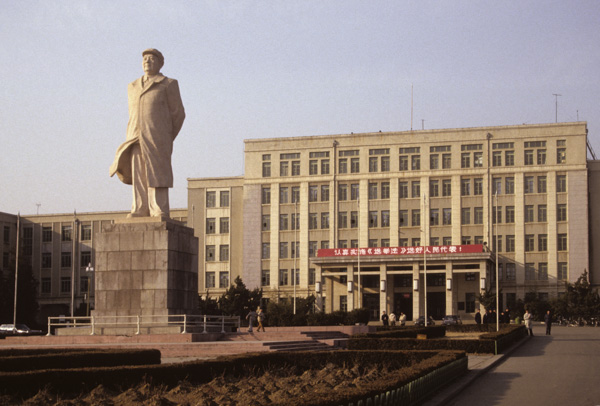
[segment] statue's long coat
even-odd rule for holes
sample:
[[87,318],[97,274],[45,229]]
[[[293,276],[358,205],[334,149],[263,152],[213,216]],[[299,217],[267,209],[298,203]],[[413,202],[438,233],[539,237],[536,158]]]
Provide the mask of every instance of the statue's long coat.
[[173,142],[182,127],[185,115],[177,81],[160,74],[153,78],[152,82],[143,87],[141,78],[134,81],[128,85],[129,118],[126,141],[119,146],[114,160],[110,168],[110,176],[117,174],[120,180],[126,184],[132,184],[131,148],[135,143],[139,143],[146,168],[149,187],[173,187],[173,175],[171,161]]

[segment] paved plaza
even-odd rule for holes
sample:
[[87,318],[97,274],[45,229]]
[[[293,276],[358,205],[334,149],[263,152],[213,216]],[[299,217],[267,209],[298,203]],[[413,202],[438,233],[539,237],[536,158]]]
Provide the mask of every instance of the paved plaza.
[[[508,356],[497,359],[491,357],[487,361],[483,358],[482,363],[489,362],[492,366],[489,370],[470,382],[457,396],[450,399],[442,394],[435,397],[435,403],[429,402],[427,404],[467,405],[471,406],[516,405],[538,406],[561,405],[600,405],[600,327],[565,327],[553,326],[551,336],[545,336],[545,326],[535,325],[534,336],[517,348]],[[445,393],[449,395],[452,391],[448,389]],[[469,378],[463,378],[463,383]]]

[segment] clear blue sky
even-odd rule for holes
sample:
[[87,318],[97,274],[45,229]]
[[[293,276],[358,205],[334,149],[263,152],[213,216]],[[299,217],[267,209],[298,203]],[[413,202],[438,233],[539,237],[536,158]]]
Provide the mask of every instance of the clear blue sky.
[[175,186],[171,191],[171,208],[187,207],[187,178],[243,175],[243,139],[336,134],[355,132],[409,130],[411,125],[411,84],[414,88],[414,129],[430,129],[555,122],[555,93],[563,95],[558,98],[558,121],[587,121],[592,146],[600,154],[600,1],[416,1],[291,0],[287,1],[170,1],[4,0],[0,2],[0,146],[0,211],[27,214],[39,214],[97,211],[130,210],[131,188],[107,174],[117,146],[123,141],[128,118],[126,84],[142,75],[141,51],[149,47],[160,49],[166,58],[163,74],[178,79],[187,116],[173,151]]

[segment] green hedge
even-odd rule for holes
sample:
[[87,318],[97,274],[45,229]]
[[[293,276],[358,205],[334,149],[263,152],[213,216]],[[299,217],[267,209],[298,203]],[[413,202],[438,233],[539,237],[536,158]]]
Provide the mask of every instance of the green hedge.
[[133,365],[148,365],[161,363],[161,354],[159,350],[153,349],[130,349],[125,350],[115,349],[107,350],[85,349],[55,349],[25,350],[13,349],[0,352],[0,372],[12,372],[34,370],[57,369],[71,369],[89,367],[103,367]]
[[411,326],[409,327],[393,327],[386,329],[381,329],[373,333],[367,333],[354,335],[353,337],[360,338],[415,338],[419,335],[425,334],[429,338],[439,338],[445,336],[446,326],[435,326],[425,327]]
[[346,404],[354,399],[362,399],[402,385],[465,356],[463,351],[332,351],[328,352],[279,352],[237,355],[210,360],[173,364],[138,366],[40,370],[24,372],[0,372],[0,390],[8,394],[22,396],[33,396],[39,389],[46,388],[57,394],[78,394],[84,391],[88,391],[98,385],[119,390],[150,380],[153,385],[174,386],[185,379],[196,385],[210,381],[216,377],[226,375],[230,377],[243,376],[255,376],[275,367],[294,366],[300,370],[321,368],[331,363],[344,369],[356,364],[363,366],[373,365],[384,366],[396,369],[394,373],[372,384],[368,389],[350,388],[341,393],[333,391],[318,396],[308,393],[306,399],[299,399],[300,404],[318,406]]

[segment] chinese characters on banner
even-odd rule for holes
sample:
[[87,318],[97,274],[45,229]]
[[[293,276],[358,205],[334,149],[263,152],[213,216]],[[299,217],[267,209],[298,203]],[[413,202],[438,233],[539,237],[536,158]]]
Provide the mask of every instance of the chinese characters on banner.
[[[397,247],[380,247],[360,248],[360,256],[375,256],[398,255],[417,255],[425,253],[429,255],[444,254],[467,253],[479,253],[484,252],[484,246],[479,243],[474,245],[459,245],[437,246]],[[337,248],[335,249],[319,249],[317,253],[317,257],[333,257],[358,256],[359,248]]]

